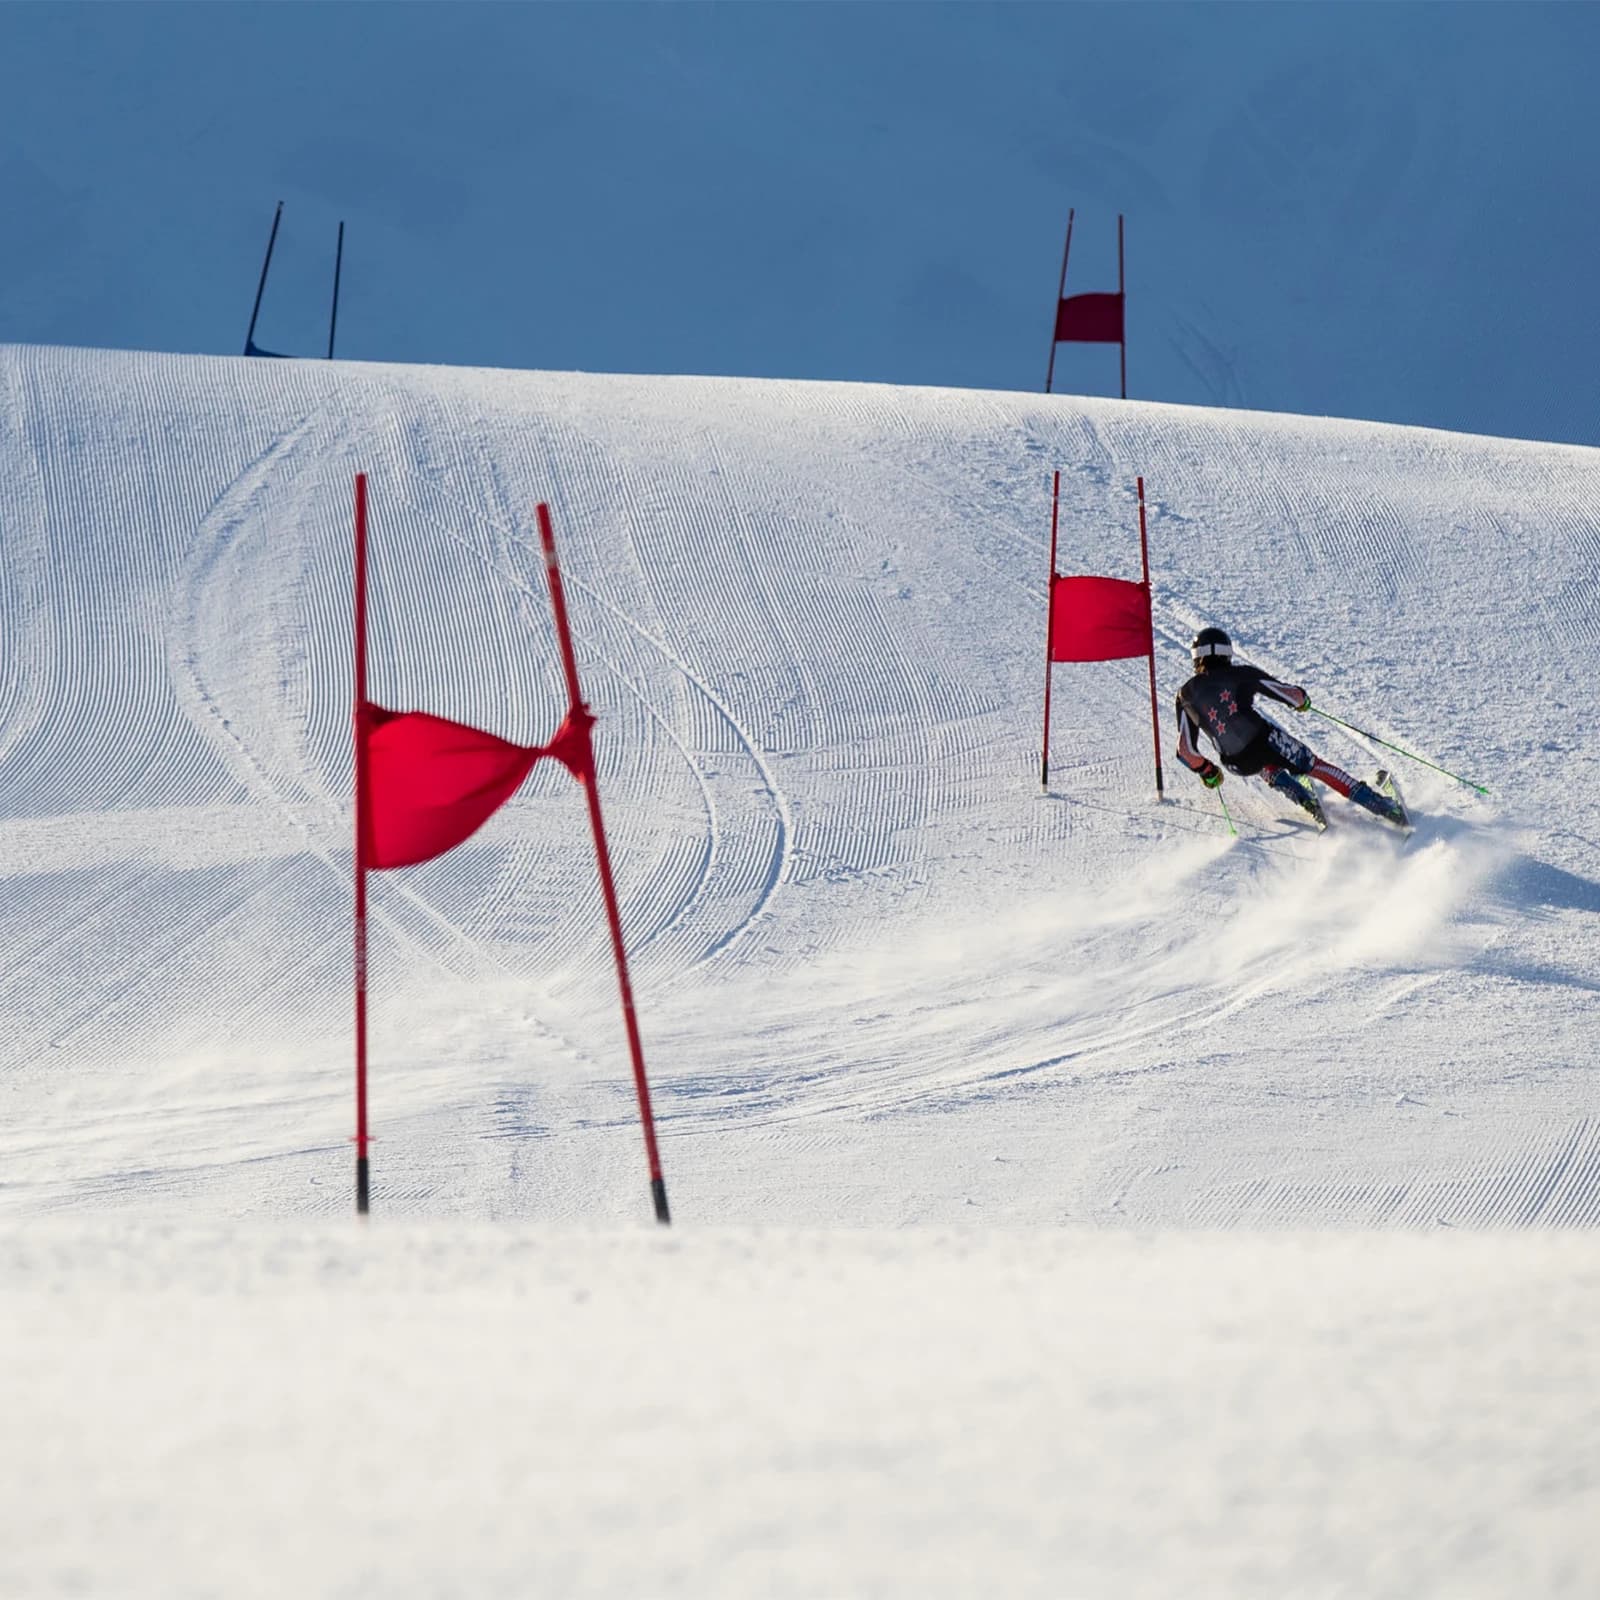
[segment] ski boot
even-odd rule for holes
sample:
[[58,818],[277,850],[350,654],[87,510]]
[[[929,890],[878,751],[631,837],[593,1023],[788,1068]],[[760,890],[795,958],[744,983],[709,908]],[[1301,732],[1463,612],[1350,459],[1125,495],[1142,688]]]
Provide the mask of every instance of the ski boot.
[[1326,815],[1317,796],[1283,767],[1274,770],[1269,780],[1270,787],[1276,790],[1309,814],[1319,828],[1325,830],[1328,825]]
[[1410,820],[1391,777],[1387,771],[1378,771],[1374,785],[1359,782],[1354,785],[1349,796],[1351,801],[1400,829],[1410,829]]

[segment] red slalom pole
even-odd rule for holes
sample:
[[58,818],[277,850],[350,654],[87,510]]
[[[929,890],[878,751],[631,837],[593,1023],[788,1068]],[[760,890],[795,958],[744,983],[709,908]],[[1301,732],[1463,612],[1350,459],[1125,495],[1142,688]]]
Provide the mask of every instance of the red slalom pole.
[[669,1225],[671,1221],[655,1130],[650,1093],[628,969],[619,905],[613,879],[598,790],[591,735],[594,718],[583,702],[548,504],[539,503],[537,511],[541,540],[569,695],[571,725],[580,732],[582,741],[582,783],[586,794],[598,868],[608,921],[648,1163],[655,1217],[659,1224]]
[[1044,716],[1041,775],[1042,788],[1048,790],[1049,744],[1051,701],[1053,625],[1053,593],[1056,574],[1060,472],[1058,468],[1054,471],[1052,506],[1050,564],[1047,591],[1047,617],[1045,663]]
[[1141,475],[1137,480],[1142,570],[1150,625],[1150,648],[1148,657],[1157,796],[1159,803],[1164,797],[1164,789],[1160,747],[1153,631],[1153,609],[1147,539],[1144,481]]
[[1069,216],[1057,299],[1052,308],[1052,339],[1047,377],[1046,394],[1051,393],[1053,378],[1053,368],[1056,355],[1061,301],[1064,294],[1064,286],[1067,273],[1074,214],[1074,208],[1069,208]]
[[369,1209],[367,1086],[367,908],[366,877],[368,869],[368,758],[366,734],[367,576],[367,476],[358,472],[355,482],[355,683],[353,726],[355,754],[354,953],[355,1078],[356,1104],[356,1210],[364,1217]]

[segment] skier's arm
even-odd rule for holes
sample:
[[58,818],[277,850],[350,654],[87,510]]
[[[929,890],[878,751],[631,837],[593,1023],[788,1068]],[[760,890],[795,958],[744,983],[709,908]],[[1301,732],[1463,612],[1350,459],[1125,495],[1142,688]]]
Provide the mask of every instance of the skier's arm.
[[1220,778],[1219,769],[1199,751],[1197,744],[1200,728],[1198,721],[1189,710],[1180,696],[1177,701],[1178,737],[1177,753],[1179,760],[1209,783],[1214,774]]
[[1277,681],[1263,675],[1257,682],[1257,690],[1299,711],[1307,709],[1310,703],[1309,693],[1303,688]]

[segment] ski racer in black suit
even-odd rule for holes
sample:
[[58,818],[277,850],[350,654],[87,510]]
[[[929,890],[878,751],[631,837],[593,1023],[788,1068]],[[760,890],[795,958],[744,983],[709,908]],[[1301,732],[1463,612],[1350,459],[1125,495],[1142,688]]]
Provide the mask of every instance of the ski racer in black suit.
[[[1310,707],[1307,690],[1274,679],[1258,668],[1234,659],[1230,638],[1221,629],[1210,627],[1197,632],[1191,647],[1195,673],[1178,693],[1178,757],[1212,789],[1223,783],[1222,767],[1241,776],[1258,776],[1321,823],[1326,821],[1315,792],[1300,780],[1310,777],[1385,820],[1405,827],[1407,818],[1398,802],[1326,761],[1255,709],[1256,696],[1264,695],[1301,712]],[[1197,742],[1202,731],[1211,738],[1221,758],[1221,768],[1201,753]]]

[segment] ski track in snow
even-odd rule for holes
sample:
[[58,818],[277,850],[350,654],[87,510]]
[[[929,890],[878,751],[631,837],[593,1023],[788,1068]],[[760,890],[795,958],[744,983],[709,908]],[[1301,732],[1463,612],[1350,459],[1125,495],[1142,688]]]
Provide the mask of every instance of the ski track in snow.
[[[1061,1148],[1011,1199],[1020,1218],[1056,1203],[1057,1171],[1082,1170],[1081,1206],[1111,1222],[1568,1225],[1600,1222],[1595,1103],[1577,1073],[1597,1021],[1600,847],[1566,801],[1595,776],[1597,452],[1304,418],[874,386],[609,378],[6,350],[0,354],[7,543],[0,619],[15,647],[1,676],[6,1073],[22,1112],[2,1135],[12,1210],[267,1191],[296,1211],[338,1203],[310,1174],[342,1145],[348,1041],[350,513],[354,471],[372,475],[373,696],[542,742],[565,706],[532,511],[550,500],[573,611],[667,1154],[772,1139],[837,1202],[861,1144],[962,1118],[982,1143],[1044,1119]],[[628,1185],[620,1144],[634,1116],[587,828],[566,774],[545,766],[467,849],[374,882],[374,1047],[384,1065],[377,1114],[396,1151],[459,1149],[433,1177],[392,1168],[389,1205],[569,1212],[553,1144],[590,1140],[592,1173]],[[1489,802],[1316,717],[1284,720],[1342,765],[1395,765],[1420,825],[1405,841],[1332,799],[1333,830],[1319,839],[1253,784],[1225,786],[1238,837],[1172,758],[1170,710],[1191,629],[1210,620],[1339,715],[1490,783]],[[1138,575],[1135,475],[1146,477],[1167,804],[1153,803],[1145,664],[1057,667],[1049,794],[1036,785],[1050,471],[1062,470],[1062,570]],[[1308,1105],[1352,1128],[1375,1100],[1394,1113],[1355,1155],[1333,1137],[1285,1168],[1273,1147],[1302,1134]],[[1219,1117],[1236,1106],[1234,1135],[1184,1132],[1179,1110]],[[1459,1128],[1419,1132],[1416,1106],[1448,1101]]]

